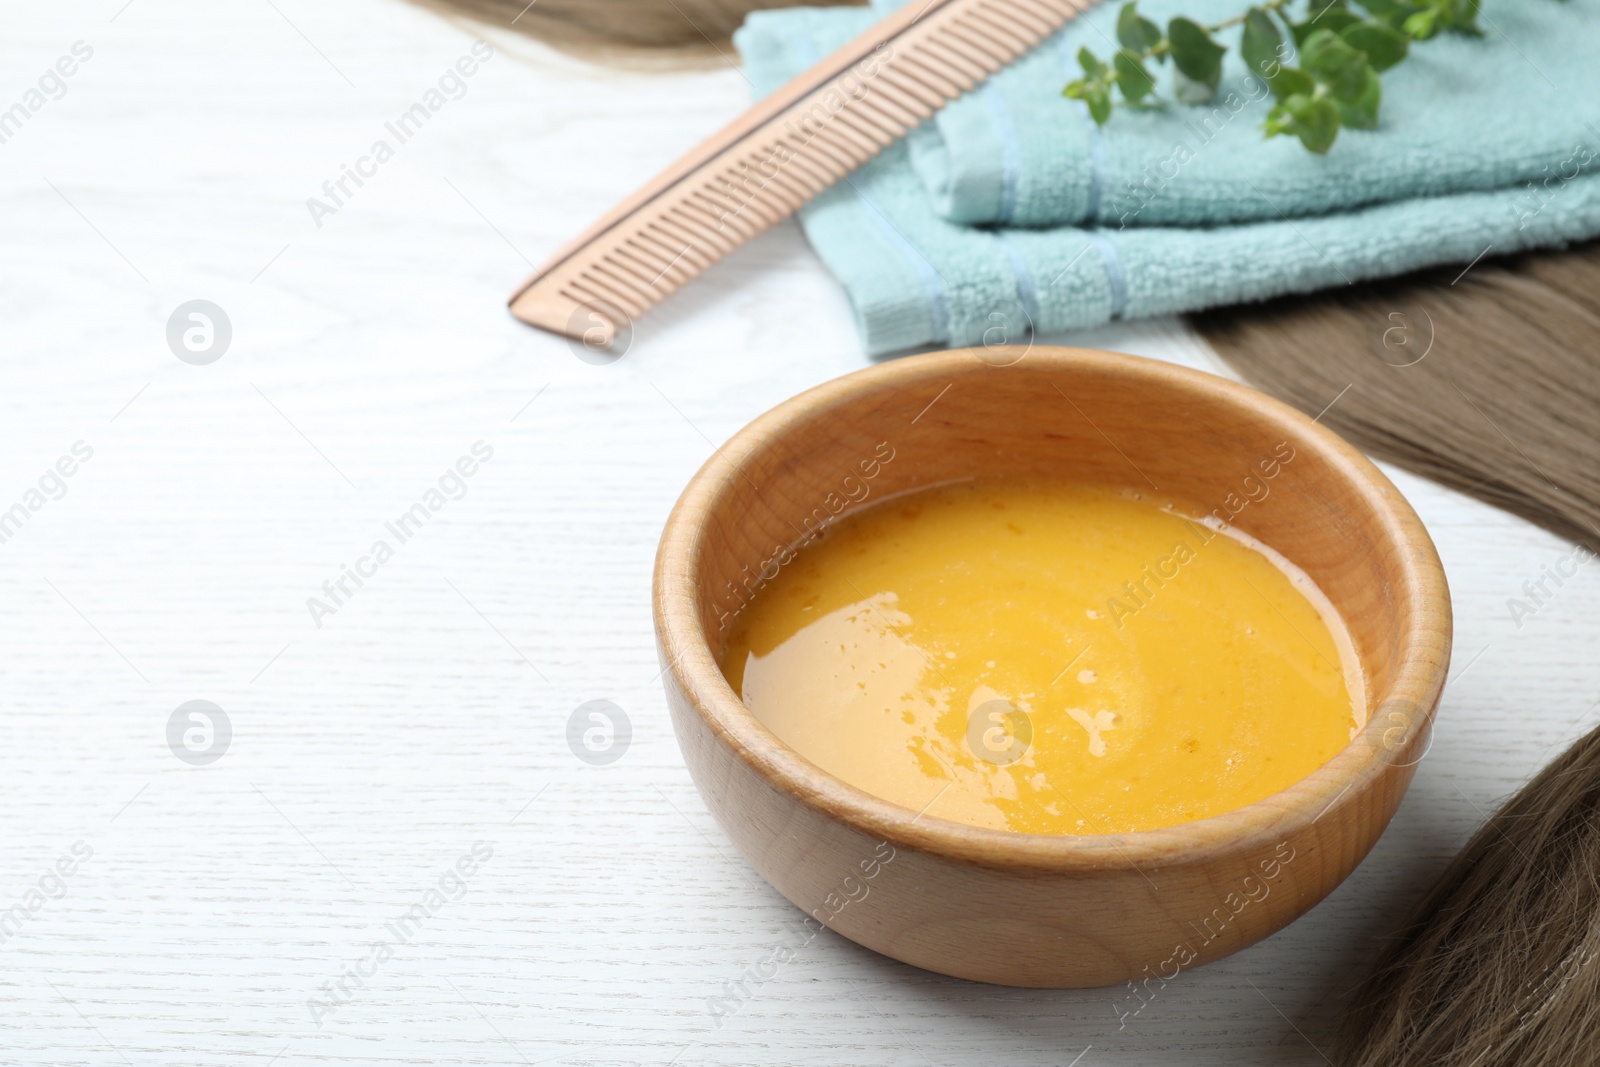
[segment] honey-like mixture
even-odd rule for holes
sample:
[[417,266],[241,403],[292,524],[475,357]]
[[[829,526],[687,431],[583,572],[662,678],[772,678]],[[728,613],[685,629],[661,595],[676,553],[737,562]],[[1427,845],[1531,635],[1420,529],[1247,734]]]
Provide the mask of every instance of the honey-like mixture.
[[1367,715],[1360,672],[1340,619],[1308,578],[1270,551],[1133,494],[1068,484],[969,482],[891,498],[847,516],[800,550],[735,615],[722,670],[749,709],[780,738],[828,773],[914,811],[985,827],[1035,833],[1102,834],[1172,826],[1236,809],[1280,791],[1318,768],[1348,743]]

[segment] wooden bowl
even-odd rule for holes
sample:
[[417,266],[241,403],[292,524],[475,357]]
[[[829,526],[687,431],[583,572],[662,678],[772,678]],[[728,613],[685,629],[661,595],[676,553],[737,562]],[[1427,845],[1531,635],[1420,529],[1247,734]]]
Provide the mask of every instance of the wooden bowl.
[[[1422,755],[1448,665],[1452,619],[1445,576],[1430,538],[1396,487],[1351,445],[1289,407],[1239,384],[1168,364],[1104,352],[1038,347],[941,352],[878,365],[813,389],[758,418],[714,454],[687,487],[666,524],[656,560],[654,612],[669,707],[686,763],[708,807],[757,872],[816,921],[889,957],[950,976],[1016,986],[1073,987],[1170,980],[1180,971],[1242,949],[1293,921],[1332,891],[1370,850],[1394,813]],[[844,783],[793,752],[746,709],[718,669],[731,619],[787,561],[787,549],[814,526],[892,493],[973,476],[1052,477],[1158,491],[1197,515],[1215,513],[1285,555],[1314,579],[1345,619],[1367,679],[1368,721],[1348,746],[1306,780],[1242,809],[1171,828],[1115,835],[1064,836],[1001,832],[920,815]],[[1286,446],[1294,452],[1270,477],[1262,465]]]

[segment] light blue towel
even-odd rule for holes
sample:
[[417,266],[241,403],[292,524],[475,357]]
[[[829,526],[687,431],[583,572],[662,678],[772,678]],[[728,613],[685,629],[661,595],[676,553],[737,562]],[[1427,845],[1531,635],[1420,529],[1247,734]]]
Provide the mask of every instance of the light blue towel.
[[[942,216],[958,222],[1043,226],[1067,223],[1196,225],[1314,214],[1402,198],[1499,188],[1541,178],[1571,156],[1575,145],[1600,139],[1600,83],[1594,58],[1600,42],[1600,5],[1591,0],[1503,0],[1485,5],[1482,39],[1449,33],[1420,45],[1383,79],[1382,130],[1343,132],[1327,157],[1312,156],[1292,137],[1264,141],[1260,128],[1272,100],[1231,46],[1218,99],[1206,107],[1169,106],[1159,111],[1120,110],[1105,130],[1095,127],[1082,103],[1059,96],[1065,82],[1082,74],[1075,57],[1082,45],[1109,60],[1120,0],[1109,0],[1070,24],[1051,41],[944,110],[912,140],[912,157]],[[1211,24],[1239,14],[1246,0],[1142,0],[1140,11],[1160,24],[1181,13]],[[1164,95],[1170,96],[1170,66],[1152,65]],[[905,0],[879,0],[879,15]],[[1238,31],[1223,39],[1235,47]]]
[[[1489,0],[1484,6],[1485,39],[1428,41],[1385,78],[1384,124],[1376,131],[1344,131],[1329,157],[1314,157],[1289,138],[1261,141],[1258,117],[1242,109],[1121,227],[1112,185],[1157,145],[1169,157],[1173,130],[1204,122],[1211,109],[1179,106],[1148,116],[1119,111],[1097,136],[1087,125],[1081,104],[1061,98],[1063,41],[1092,29],[1074,25],[991,82],[964,99],[802,211],[810,242],[849,292],[866,348],[876,354],[920,346],[1083,328],[1117,318],[1172,313],[1326,287],[1600,235],[1600,81],[1592,57],[1600,52],[1596,0]],[[862,30],[875,14],[852,9],[792,9],[753,14],[735,40],[759,94],[771,90]],[[1240,0],[1182,0],[1174,9],[1196,14],[1237,13]],[[1403,71],[1426,61],[1409,83],[1430,94],[1408,108],[1395,104]],[[1019,228],[1019,221],[1054,222],[1099,219],[1099,227]],[[980,228],[951,221],[986,215],[1013,219],[1012,227]],[[1519,110],[1538,97],[1542,111]],[[1112,3],[1091,14],[1115,16]]]

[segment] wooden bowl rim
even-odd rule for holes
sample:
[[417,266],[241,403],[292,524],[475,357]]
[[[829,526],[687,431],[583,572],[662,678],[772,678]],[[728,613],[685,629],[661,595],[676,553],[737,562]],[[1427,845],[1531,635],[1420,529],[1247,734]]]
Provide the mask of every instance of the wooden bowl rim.
[[665,672],[671,675],[715,738],[777,789],[871,837],[976,865],[1064,873],[1134,868],[1142,873],[1173,863],[1201,861],[1221,853],[1269,849],[1327,814],[1337,804],[1342,810],[1390,770],[1404,769],[1385,760],[1384,734],[1394,726],[1378,713],[1386,704],[1415,709],[1404,747],[1409,753],[1430,728],[1449,664],[1452,622],[1447,582],[1437,552],[1419,517],[1385,475],[1351,444],[1290,406],[1248,387],[1212,374],[1144,357],[1080,348],[1034,346],[1018,350],[1020,359],[1056,365],[1066,372],[1088,365],[1129,377],[1145,388],[1174,390],[1247,409],[1294,432],[1295,444],[1311,446],[1372,506],[1386,538],[1398,547],[1398,581],[1412,593],[1399,642],[1400,667],[1392,687],[1368,703],[1374,709],[1362,731],[1328,763],[1284,790],[1236,810],[1168,828],[1106,835],[1055,835],[988,829],[913,812],[834,777],[788,747],[746,708],[719,671],[695,607],[702,520],[717,507],[742,466],[793,427],[864,393],[905,390],[959,376],[1005,372],[1013,363],[992,349],[981,362],[970,349],[925,353],[866,368],[811,388],[759,416],[713,453],[688,484],[666,522],[658,549],[654,578],[654,618]]

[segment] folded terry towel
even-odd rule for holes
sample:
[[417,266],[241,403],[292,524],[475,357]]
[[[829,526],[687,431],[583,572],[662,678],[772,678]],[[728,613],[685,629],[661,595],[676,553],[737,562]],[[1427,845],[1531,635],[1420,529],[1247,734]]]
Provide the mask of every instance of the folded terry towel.
[[[1217,99],[1202,108],[1176,104],[1145,112],[1119,108],[1106,128],[1095,127],[1082,103],[1060,96],[1066,82],[1082,75],[1075,56],[1082,46],[1109,60],[1121,0],[1105,0],[973,92],[947,106],[910,139],[911,158],[940,216],[956,222],[1037,227],[1062,224],[1137,225],[1205,225],[1316,214],[1402,198],[1508,187],[1557,171],[1580,143],[1600,144],[1600,84],[1594,57],[1600,45],[1600,4],[1592,0],[1501,0],[1484,4],[1481,39],[1448,33],[1421,44],[1383,79],[1382,129],[1342,132],[1327,156],[1309,154],[1292,136],[1265,140],[1260,128],[1273,102],[1263,83],[1249,75],[1236,47],[1239,30],[1220,36],[1230,46]],[[754,14],[739,43],[758,86],[775,73],[793,73],[907,0],[877,0],[873,10],[828,10],[816,21],[782,12]],[[1212,24],[1241,13],[1249,0],[1141,0],[1140,13],[1163,25],[1176,14]],[[1170,65],[1152,65],[1161,93],[1170,98]]]
[[[1105,204],[1114,160],[1136,161],[1171,134],[1149,132],[1152,124],[1203,122],[1210,109],[1175,105],[1153,116],[1119,111],[1095,139],[1079,104],[1059,97],[1067,74],[1057,54],[1074,25],[988,84],[1008,81],[1005,98],[992,105],[981,88],[804,209],[801,220],[815,249],[848,290],[866,347],[875,354],[943,342],[959,344],[1093,326],[1114,318],[1178,312],[1326,287],[1600,235],[1600,74],[1582,62],[1600,43],[1594,0],[1489,0],[1484,5],[1485,39],[1427,41],[1385,78],[1384,125],[1377,131],[1344,130],[1329,157],[1315,157],[1287,137],[1262,142],[1258,118],[1241,111],[1139,210],[1133,225],[978,228],[951,221],[985,196],[953,197],[986,154],[974,145],[1011,119],[1012,136],[986,158],[1013,219],[1106,218],[1109,207],[1089,211],[1097,185]],[[876,15],[853,9],[792,9],[754,14],[734,38],[759,95],[770,91],[861,31]],[[1545,96],[1541,112],[1453,111],[1455,98],[1480,81],[1526,101]],[[1401,72],[1438,51],[1450,52],[1418,77],[1431,95],[1409,111],[1394,105]],[[1175,11],[1237,13],[1244,0],[1180,0]],[[1259,209],[1238,191],[1254,183]],[[1447,156],[1461,172],[1439,173]],[[1340,163],[1341,149],[1366,163]]]

